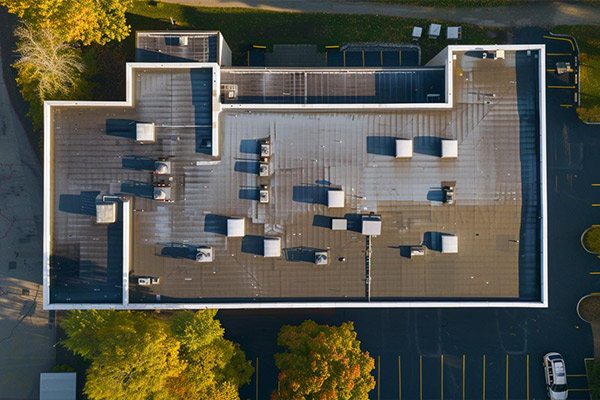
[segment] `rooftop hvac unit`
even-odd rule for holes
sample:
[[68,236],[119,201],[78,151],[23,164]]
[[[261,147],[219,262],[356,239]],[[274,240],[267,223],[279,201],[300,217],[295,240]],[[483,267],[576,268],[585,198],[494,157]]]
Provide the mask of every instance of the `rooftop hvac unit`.
[[117,212],[117,205],[113,201],[109,203],[100,203],[96,204],[96,224],[110,224],[116,222]]
[[151,284],[151,279],[148,277],[140,277],[137,279],[138,285],[144,286],[147,286]]
[[245,217],[230,217],[227,221],[227,237],[245,237]]
[[197,249],[196,258],[196,262],[212,262],[213,260],[213,248],[211,247],[201,247]]
[[188,46],[188,36],[180,36],[178,41],[178,45],[181,46]]
[[162,186],[158,187],[156,185],[153,189],[153,199],[157,201],[161,201],[170,202],[171,200],[171,187],[166,186]]
[[326,251],[319,251],[315,253],[315,264],[318,265],[327,265],[329,262],[328,252]]
[[223,100],[223,102],[225,102],[237,100],[238,96],[238,85],[234,84],[222,84],[221,87],[221,92]]
[[265,139],[260,142],[260,156],[263,157],[270,157],[271,155],[271,144],[269,139]]
[[264,257],[281,257],[281,238],[277,237],[264,237],[264,242],[263,253]]
[[410,251],[410,253],[411,257],[420,256],[424,256],[425,254],[425,246],[420,245],[418,246],[411,246]]
[[154,174],[162,175],[165,174],[170,174],[171,170],[171,162],[166,160],[167,159],[165,159],[161,160],[155,161],[154,166]]
[[269,190],[267,186],[265,185],[263,185],[259,191],[259,202],[265,204],[265,203],[269,203]]
[[270,167],[268,163],[260,163],[259,172],[259,176],[263,177],[267,177],[270,176]]
[[150,123],[136,122],[136,141],[140,143],[153,143],[155,140],[155,123]]

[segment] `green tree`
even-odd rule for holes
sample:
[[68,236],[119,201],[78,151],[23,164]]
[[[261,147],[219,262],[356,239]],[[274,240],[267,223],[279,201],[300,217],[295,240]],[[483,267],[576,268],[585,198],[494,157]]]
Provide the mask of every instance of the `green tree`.
[[71,311],[61,325],[69,337],[62,344],[74,353],[91,360],[91,364],[87,372],[84,393],[91,399],[100,400],[107,399],[169,399],[169,380],[178,377],[184,370],[186,366],[185,362],[179,359],[179,342],[173,338],[166,323],[141,312],[117,311],[111,310],[103,311]]
[[16,79],[24,99],[30,102],[30,115],[36,128],[41,128],[43,121],[43,114],[42,109],[43,101],[47,99],[63,99],[73,95],[87,97],[89,91],[89,87],[82,78],[84,66],[79,49],[75,49],[60,39],[54,31],[46,29],[34,30],[28,25],[24,25],[17,28],[14,33],[18,40],[16,48],[19,58],[12,66],[17,69],[18,75]]
[[85,45],[95,42],[99,44],[104,44],[112,40],[121,41],[129,35],[130,29],[126,22],[125,12],[133,4],[133,0],[0,0],[0,5],[6,6],[9,12],[13,13],[36,29],[43,29],[55,31],[65,42],[71,42],[80,41]]
[[320,325],[308,320],[297,326],[283,326],[278,336],[278,344],[286,349],[283,353],[279,353],[275,355],[276,364],[280,371],[279,376],[280,388],[271,395],[273,400],[340,399],[347,400],[368,400],[368,394],[375,386],[375,381],[370,372],[374,369],[374,360],[368,353],[361,351],[359,342],[352,322],[343,323],[339,326]]
[[169,318],[157,318],[156,314],[148,314],[143,312],[90,310],[70,312],[61,324],[68,337],[62,344],[74,353],[91,361],[84,390],[89,399],[132,399],[239,400],[238,387],[250,381],[253,369],[239,345],[223,338],[224,330],[215,318],[217,310],[204,310],[196,313],[189,311],[176,312]]
[[224,330],[215,318],[217,310],[202,310],[195,313],[191,311],[180,311],[171,318],[171,326],[175,336],[181,342],[181,357],[185,360],[187,367],[183,374],[171,384],[175,391],[181,398],[190,399],[201,399],[232,400],[239,399],[238,390],[239,386],[249,382],[254,369],[250,362],[246,360],[244,352],[240,349],[239,345],[223,338]]

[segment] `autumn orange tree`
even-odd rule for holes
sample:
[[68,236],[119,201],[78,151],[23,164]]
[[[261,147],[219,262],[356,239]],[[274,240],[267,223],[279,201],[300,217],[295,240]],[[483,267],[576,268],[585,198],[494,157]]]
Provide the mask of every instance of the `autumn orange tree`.
[[362,351],[352,322],[343,323],[339,326],[320,325],[309,320],[298,326],[283,326],[278,336],[278,344],[285,348],[284,352],[275,355],[276,364],[279,369],[279,388],[272,393],[271,400],[298,400],[321,399],[359,400],[368,400],[368,394],[375,386],[375,381],[371,373],[374,368],[374,360],[368,353]]

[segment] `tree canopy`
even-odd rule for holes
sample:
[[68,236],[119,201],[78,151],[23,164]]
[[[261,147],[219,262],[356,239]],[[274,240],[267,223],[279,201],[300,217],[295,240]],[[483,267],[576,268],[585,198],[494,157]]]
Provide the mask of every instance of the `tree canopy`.
[[198,399],[237,400],[239,386],[249,381],[253,369],[238,345],[223,338],[224,332],[215,316],[217,310],[206,310],[195,313],[190,311],[177,312],[169,319],[159,318],[154,314],[139,312],[106,310],[71,311],[61,324],[68,337],[63,343],[70,351],[92,361],[87,373],[84,392],[91,399],[97,400],[124,398],[135,399]]
[[339,326],[320,325],[308,320],[297,326],[283,326],[278,336],[278,344],[285,348],[284,352],[275,355],[276,364],[280,371],[279,376],[280,388],[271,395],[273,400],[341,399],[346,400],[368,400],[368,394],[375,386],[375,381],[370,372],[374,369],[374,360],[368,353],[361,351],[359,342],[352,322],[343,323]]
[[45,29],[54,31],[66,42],[80,41],[85,45],[92,43],[104,44],[112,40],[120,41],[128,36],[131,28],[126,24],[125,12],[132,4],[133,0],[0,0],[0,5],[6,6],[10,12],[15,14],[24,21],[36,29]]
[[41,127],[43,119],[42,110],[43,101],[47,99],[63,99],[72,95],[85,98],[88,94],[90,87],[82,77],[84,65],[80,50],[73,48],[58,37],[55,31],[44,29],[36,30],[28,25],[21,25],[14,31],[17,38],[17,51],[21,56],[12,66],[17,69],[18,74],[16,81],[20,87],[23,98],[31,103],[29,116],[31,117],[36,128]]

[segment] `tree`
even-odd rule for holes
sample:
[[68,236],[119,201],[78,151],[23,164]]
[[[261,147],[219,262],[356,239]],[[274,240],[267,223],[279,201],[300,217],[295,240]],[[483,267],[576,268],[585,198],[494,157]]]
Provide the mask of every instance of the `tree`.
[[60,99],[73,95],[80,95],[84,96],[89,88],[84,82],[81,76],[84,67],[79,50],[74,49],[59,38],[54,31],[43,29],[38,31],[33,29],[28,25],[24,25],[17,28],[14,33],[18,40],[16,50],[21,57],[12,65],[17,69],[18,75],[16,79],[24,99],[30,102],[30,114],[36,127],[40,127],[43,121],[42,108],[43,101],[47,99]]
[[129,35],[130,29],[126,22],[125,12],[133,4],[132,0],[0,0],[0,5],[6,6],[9,12],[13,13],[36,29],[53,30],[66,42],[80,41],[85,45],[95,42],[99,44],[104,44],[112,40],[121,41]]
[[187,365],[178,358],[180,343],[172,337],[166,323],[141,312],[119,311],[110,310],[104,311],[92,310],[87,312],[77,311],[71,312],[61,324],[69,337],[62,344],[74,353],[91,360],[91,364],[87,372],[84,393],[91,399],[101,400],[106,399],[155,399],[170,398],[168,384],[170,380],[180,375]]
[[347,400],[368,400],[368,394],[375,386],[375,381],[370,372],[374,369],[374,361],[367,352],[361,351],[359,342],[352,322],[343,323],[339,326],[320,325],[308,320],[297,326],[283,326],[278,336],[278,344],[286,349],[283,353],[279,353],[275,355],[276,364],[280,371],[279,376],[279,389],[272,394],[272,400],[340,399]]
[[172,385],[181,398],[190,399],[201,399],[232,400],[239,399],[238,390],[239,386],[249,382],[254,369],[250,362],[246,360],[244,352],[240,349],[239,345],[223,338],[224,331],[219,322],[215,317],[217,310],[203,310],[195,313],[191,311],[182,311],[175,314],[171,319],[171,326],[175,336],[181,342],[181,357],[186,361],[187,367],[183,374]]
[[253,369],[238,345],[223,338],[224,332],[218,320],[214,319],[217,310],[206,310],[195,313],[188,311],[175,312],[172,317],[159,319],[155,314],[125,311],[92,311],[71,311],[61,324],[68,337],[62,344],[74,353],[91,361],[84,390],[89,399],[184,399],[239,400],[238,387],[250,381]]

